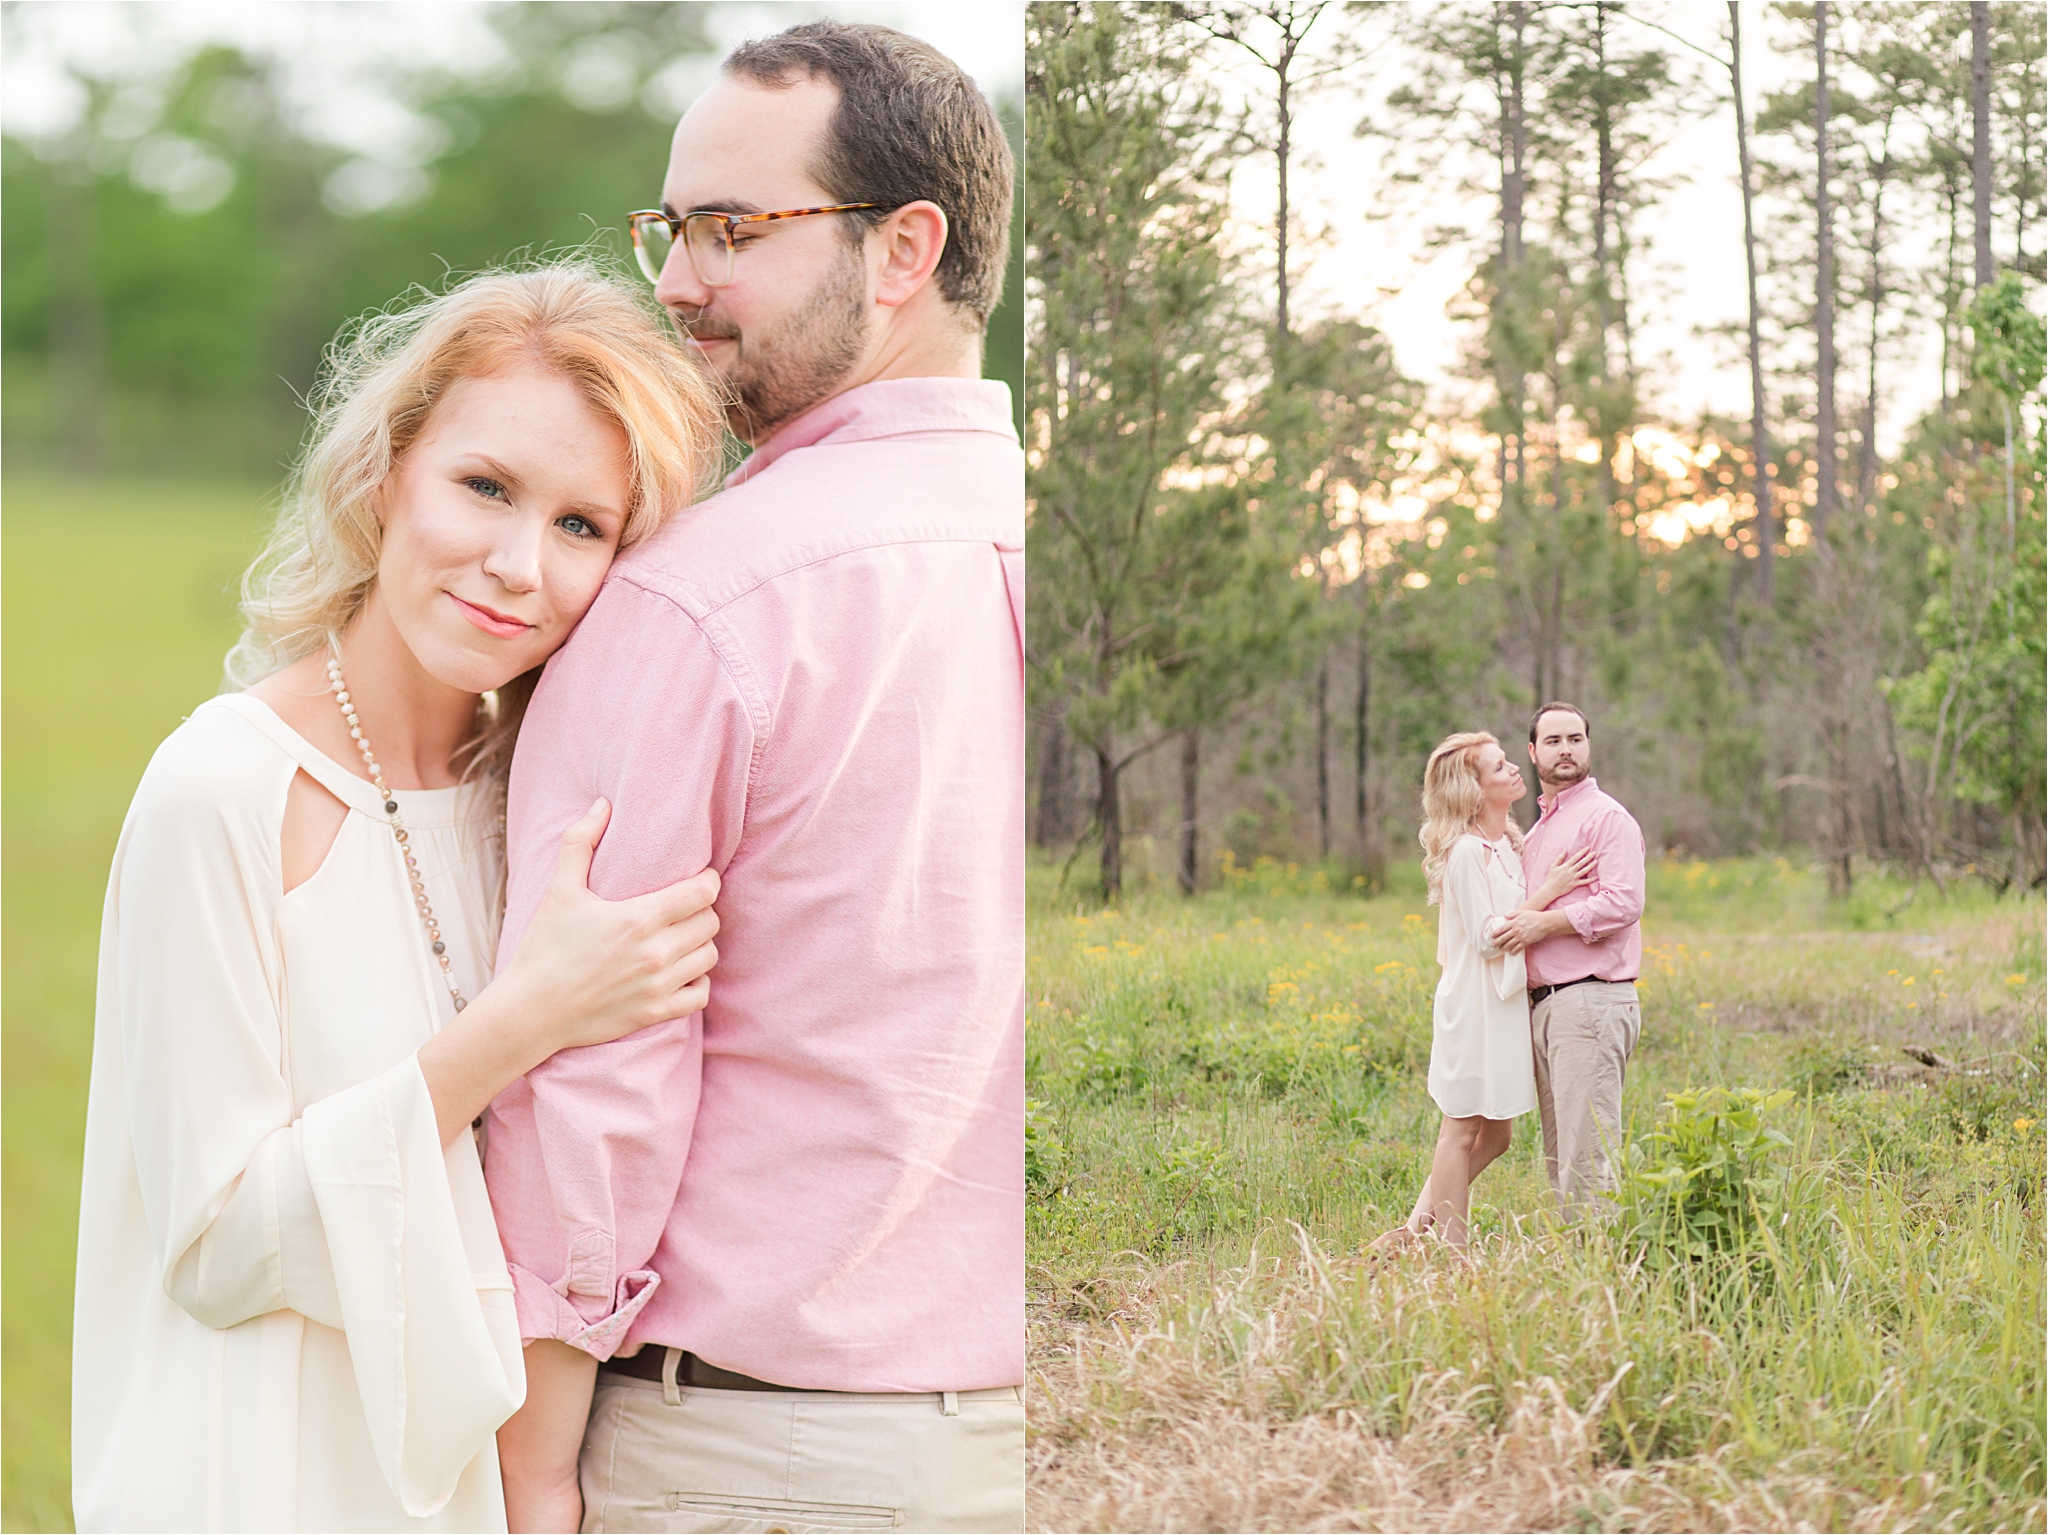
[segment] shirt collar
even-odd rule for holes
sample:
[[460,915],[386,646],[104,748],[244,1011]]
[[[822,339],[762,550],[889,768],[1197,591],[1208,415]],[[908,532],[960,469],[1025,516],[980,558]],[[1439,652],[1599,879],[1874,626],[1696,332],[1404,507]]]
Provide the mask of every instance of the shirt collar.
[[1585,790],[1597,791],[1597,779],[1589,774],[1582,779],[1551,796],[1539,796],[1540,814],[1546,816],[1552,813],[1562,804]]
[[781,426],[724,481],[727,489],[742,484],[791,451],[828,442],[851,442],[937,431],[988,431],[1016,441],[1008,385],[995,380],[942,377],[924,377],[882,380],[860,385],[824,400]]

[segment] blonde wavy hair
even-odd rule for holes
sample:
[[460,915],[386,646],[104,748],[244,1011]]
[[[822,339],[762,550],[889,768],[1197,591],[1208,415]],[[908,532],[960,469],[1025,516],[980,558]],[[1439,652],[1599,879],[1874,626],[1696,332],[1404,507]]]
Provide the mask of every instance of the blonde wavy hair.
[[[287,483],[273,532],[241,582],[242,636],[226,657],[224,690],[238,690],[327,645],[354,621],[375,586],[383,532],[372,503],[452,385],[529,362],[569,379],[597,413],[619,425],[628,442],[629,508],[619,547],[631,547],[712,486],[724,460],[723,403],[719,393],[687,356],[670,323],[637,285],[582,258],[478,274],[418,301],[369,314],[345,329],[327,351],[311,403],[313,422]],[[465,781],[503,777],[538,667],[481,699],[476,727],[456,758]]]
[[[1439,743],[1426,762],[1421,800],[1423,818],[1419,833],[1430,905],[1440,902],[1443,870],[1453,845],[1462,834],[1475,832],[1484,798],[1477,767],[1478,752],[1486,745],[1500,745],[1495,735],[1482,731],[1456,732]],[[1518,855],[1523,845],[1522,831],[1511,812],[1506,822],[1506,833]]]

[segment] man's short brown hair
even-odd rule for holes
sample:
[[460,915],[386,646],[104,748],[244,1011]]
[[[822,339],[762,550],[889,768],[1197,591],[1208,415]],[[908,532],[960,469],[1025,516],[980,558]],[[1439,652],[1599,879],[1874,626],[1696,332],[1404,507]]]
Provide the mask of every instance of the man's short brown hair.
[[722,63],[725,73],[774,88],[804,77],[828,79],[840,91],[821,164],[811,169],[834,201],[875,203],[876,210],[846,216],[846,227],[858,238],[903,204],[926,199],[940,207],[949,222],[946,247],[934,274],[944,297],[984,326],[1001,297],[1008,252],[1014,164],[1007,140],[988,102],[958,65],[927,43],[879,25],[816,21],[738,47]]
[[1565,712],[1573,714],[1580,720],[1584,732],[1590,739],[1590,721],[1583,711],[1571,704],[1560,701],[1551,701],[1541,705],[1531,717],[1529,729],[1529,742],[1533,745],[1537,741],[1540,721],[1549,712]]

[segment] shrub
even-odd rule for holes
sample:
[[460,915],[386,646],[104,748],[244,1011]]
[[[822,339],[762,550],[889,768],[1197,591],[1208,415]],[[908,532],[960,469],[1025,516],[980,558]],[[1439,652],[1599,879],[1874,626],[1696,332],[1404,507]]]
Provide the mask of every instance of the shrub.
[[1640,1248],[1652,1263],[1704,1257],[1745,1248],[1757,1222],[1775,1216],[1780,1202],[1780,1172],[1768,1162],[1771,1151],[1791,1145],[1789,1138],[1764,1122],[1766,1116],[1794,1100],[1793,1091],[1713,1088],[1668,1093],[1658,1123],[1647,1137],[1627,1147],[1617,1199],[1623,1216],[1622,1239]]
[[1239,1197],[1242,1173],[1225,1147],[1175,1138],[1163,1147],[1155,1173],[1168,1214],[1167,1231],[1161,1234],[1177,1237],[1193,1236],[1243,1221],[1247,1212]]
[[1100,1101],[1142,1092],[1149,1079],[1149,1073],[1133,1041],[1122,1033],[1098,1040],[1093,1033],[1086,1033],[1069,1043],[1065,1052],[1065,1062],[1070,1079],[1080,1091]]

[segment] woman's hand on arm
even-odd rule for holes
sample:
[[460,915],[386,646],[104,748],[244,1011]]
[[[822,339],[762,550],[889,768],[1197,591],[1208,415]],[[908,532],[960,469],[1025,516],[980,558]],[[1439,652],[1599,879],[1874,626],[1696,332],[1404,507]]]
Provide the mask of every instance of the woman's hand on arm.
[[1598,855],[1590,848],[1581,848],[1556,860],[1542,883],[1502,921],[1492,938],[1499,948],[1510,953],[1520,953],[1534,943],[1572,930],[1569,917],[1564,911],[1547,909],[1563,894],[1594,882]]
[[1592,848],[1579,848],[1554,861],[1544,880],[1516,911],[1542,911],[1564,894],[1593,882],[1596,876],[1597,854]]
[[588,892],[589,865],[609,819],[610,805],[602,800],[564,833],[553,880],[510,965],[474,1001],[418,1053],[444,1145],[453,1141],[504,1088],[559,1050],[602,1043],[701,1010],[709,997],[708,973],[715,963],[717,873],[708,870],[640,897],[610,903]]

